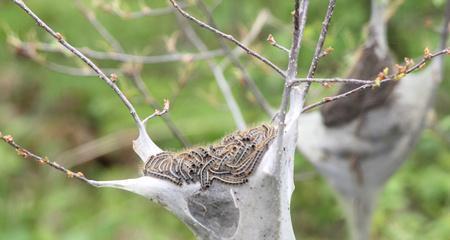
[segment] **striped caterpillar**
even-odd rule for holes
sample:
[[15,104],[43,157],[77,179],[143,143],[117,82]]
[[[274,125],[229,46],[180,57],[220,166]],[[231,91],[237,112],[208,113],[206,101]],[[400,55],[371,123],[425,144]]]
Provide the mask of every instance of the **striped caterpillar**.
[[206,189],[216,180],[222,183],[236,185],[248,182],[248,178],[256,168],[260,162],[270,143],[275,137],[276,132],[274,127],[268,124],[264,124],[244,131],[238,131],[226,136],[218,143],[207,146],[201,146],[193,148],[180,152],[164,152],[151,156],[145,164],[143,171],[145,176],[152,176],[171,181],[173,183],[180,186],[184,183],[188,184],[199,182],[203,190]]

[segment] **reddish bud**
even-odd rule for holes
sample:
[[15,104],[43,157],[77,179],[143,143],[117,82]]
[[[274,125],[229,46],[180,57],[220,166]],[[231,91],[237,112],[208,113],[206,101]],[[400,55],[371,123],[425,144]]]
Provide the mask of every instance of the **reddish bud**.
[[267,38],[267,41],[270,43],[268,44],[275,45],[277,43],[275,39],[272,34],[269,34]]
[[13,137],[10,135],[6,135],[4,136],[3,137],[4,141],[6,141],[8,143],[12,143],[13,141]]

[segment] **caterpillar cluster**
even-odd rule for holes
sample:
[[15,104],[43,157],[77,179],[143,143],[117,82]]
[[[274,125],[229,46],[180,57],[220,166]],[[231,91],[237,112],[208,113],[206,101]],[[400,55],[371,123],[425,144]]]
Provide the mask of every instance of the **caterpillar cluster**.
[[202,189],[206,189],[216,180],[228,184],[243,184],[248,182],[248,178],[253,172],[258,165],[268,148],[269,144],[275,137],[275,127],[264,123],[263,125],[243,131],[238,131],[225,137],[219,142],[209,146],[192,148],[182,152],[163,152],[150,157],[145,164],[143,172],[145,176],[152,176],[171,181],[175,184],[179,185],[200,182]]

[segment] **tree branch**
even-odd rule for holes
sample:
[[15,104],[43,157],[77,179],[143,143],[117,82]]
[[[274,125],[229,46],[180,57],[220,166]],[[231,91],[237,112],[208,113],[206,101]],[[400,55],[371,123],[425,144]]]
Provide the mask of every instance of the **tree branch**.
[[[233,95],[230,87],[227,81],[224,76],[222,68],[213,61],[208,59],[208,64],[216,80],[217,84],[225,99],[228,107],[230,111],[238,129],[243,130],[246,128],[246,124],[244,118],[240,109]],[[207,51],[207,47],[195,32],[193,28],[186,22],[177,15],[179,22],[182,26],[183,31],[189,40],[200,52]]]
[[119,42],[110,33],[97,19],[94,12],[86,8],[83,4],[81,0],[76,0],[75,2],[80,11],[95,29],[117,52],[124,52],[124,50]]
[[369,80],[355,79],[351,79],[335,77],[336,78],[296,78],[294,82],[292,84],[294,85],[306,82],[311,83],[333,83],[352,84],[374,84],[375,82],[375,80]]
[[[248,87],[255,98],[256,101],[268,116],[271,117],[273,116],[274,112],[272,108],[255,83],[248,72],[236,56],[225,43],[223,38],[219,38],[219,42],[226,55],[230,61],[242,74],[242,78],[246,86]],[[197,4],[202,11],[206,16],[208,18],[208,22],[212,27],[217,28],[213,17],[211,12],[206,5],[203,0],[197,0]]]
[[283,77],[285,77],[286,76],[283,70],[281,70],[281,69],[266,58],[262,56],[258,53],[252,50],[236,39],[231,35],[224,33],[219,30],[214,28],[203,22],[192,16],[181,8],[177,3],[175,0],[170,0],[170,1],[175,8],[185,17],[199,25],[199,26],[208,30],[218,35],[223,38],[228,40],[232,42],[241,48],[248,54],[254,57],[270,67]]
[[[139,73],[137,69],[142,70],[139,68],[133,68],[134,64],[129,70],[131,71],[125,73],[124,75],[130,79],[134,84],[143,97],[145,102],[155,109],[154,115],[162,117],[164,122],[172,133],[185,147],[190,145],[188,141],[181,132],[175,125],[170,118],[167,113],[169,109],[169,104],[168,100],[164,100],[164,106],[162,111],[157,111],[160,107],[152,98],[149,91]],[[79,8],[82,13],[100,34],[111,46],[116,52],[123,54],[124,50],[122,46],[118,40],[112,35],[102,23],[97,20],[95,13],[86,8],[80,0],[77,0],[76,2]],[[145,124],[146,119],[142,120]]]
[[30,9],[25,5],[25,3],[20,0],[13,0],[16,4],[35,20],[37,24],[41,27],[60,43],[64,47],[71,52],[89,66],[93,71],[97,73],[100,78],[106,82],[108,86],[110,86],[119,97],[128,109],[129,109],[130,113],[138,126],[143,125],[135,110],[131,103],[129,101],[116,85],[109,77],[104,74],[102,70],[98,68],[95,64],[82,53],[74,47],[67,42],[60,33],[55,31],[51,28],[44,22]]
[[[258,36],[262,30],[265,24],[272,18],[271,13],[266,9],[262,9],[258,14],[254,22],[250,28],[249,33],[241,39],[242,44],[246,45],[250,45]],[[241,48],[237,46],[232,50],[231,54],[239,58],[245,51]],[[230,60],[229,58],[225,58],[220,64],[220,66],[224,69],[230,64]]]
[[[224,51],[220,49],[203,52],[197,54],[191,53],[175,53],[159,55],[147,56],[131,54],[124,53],[115,51],[113,52],[106,52],[94,50],[86,47],[78,48],[80,52],[84,54],[85,56],[99,60],[108,60],[129,63],[156,64],[172,62],[187,62],[204,60],[221,56],[224,54]],[[33,47],[37,50],[42,51],[49,52],[66,53],[63,49],[48,43],[37,43],[23,42],[21,43],[29,47]]]
[[[319,101],[303,108],[302,112],[305,112],[322,105],[345,97],[365,89],[372,87],[377,87],[387,82],[392,81],[399,80],[405,76],[415,71],[424,67],[426,63],[430,61],[434,58],[442,55],[446,55],[450,54],[450,48],[446,48],[434,53],[429,53],[429,49],[425,49],[425,54],[423,58],[416,64],[410,67],[406,66],[401,66],[397,65],[400,71],[386,78],[384,76],[383,79],[378,79],[379,81],[377,84],[376,80],[359,80],[358,79],[359,83],[368,82],[359,87],[338,95],[330,97],[326,97]],[[347,79],[353,81],[357,79]]]
[[286,73],[285,81],[279,113],[278,120],[278,136],[277,140],[278,152],[277,158],[281,159],[282,152],[283,146],[283,136],[285,132],[286,122],[286,115],[288,110],[290,94],[291,94],[292,84],[295,80],[297,74],[298,56],[302,37],[306,21],[307,12],[309,1],[307,0],[302,0],[301,5],[299,0],[295,0],[295,6],[293,22],[293,32],[292,43],[289,54],[289,58],[288,67]]
[[[307,75],[307,78],[313,78],[319,62],[325,40],[334,10],[336,4],[336,0],[330,0],[328,6],[324,21],[323,20],[322,29],[319,38],[317,42],[314,55]],[[309,84],[309,82],[307,86],[311,85]]]
[[43,21],[30,9],[20,0],[11,0],[29,15],[34,21],[54,38],[63,46],[79,58],[86,64],[94,71],[98,74],[98,75],[107,85],[113,89],[113,90],[119,97],[129,111],[139,130],[139,135],[138,139],[134,142],[135,150],[141,158],[141,160],[145,161],[149,155],[158,153],[162,151],[151,139],[148,135],[144,125],[142,121],[139,117],[134,107],[128,99],[111,79],[103,73],[103,71],[82,53],[66,41],[60,33],[56,32],[51,28]]
[[277,43],[277,42],[272,34],[269,34],[267,38],[267,42],[273,46],[287,53],[288,55],[290,52],[290,50],[283,46]]
[[[115,15],[124,19],[138,19],[144,17],[151,17],[164,15],[172,13],[176,10],[171,7],[155,8],[151,8],[147,6],[143,6],[140,10],[128,12],[117,7],[113,7],[109,5],[103,4],[104,5],[100,5],[100,8],[106,12],[111,13]],[[186,8],[192,6],[192,4],[190,3],[181,3],[180,6],[182,8]]]
[[26,159],[31,159],[38,162],[39,163],[47,165],[57,170],[58,171],[62,172],[69,177],[73,177],[90,184],[89,179],[86,178],[82,172],[79,172],[75,173],[69,170],[55,162],[51,161],[46,157],[42,157],[33,153],[30,151],[22,147],[16,143],[11,135],[3,135],[0,131],[0,138],[5,142],[15,149],[18,155]]
[[[144,102],[151,106],[152,108],[156,109],[160,108],[160,105],[154,100],[150,94],[149,90],[145,84],[140,74],[134,72],[129,76],[126,74],[132,81],[136,87],[143,97],[144,98]],[[165,114],[160,116],[171,132],[180,142],[183,146],[187,147],[191,145],[189,141],[181,131],[175,124],[169,115],[170,114]]]

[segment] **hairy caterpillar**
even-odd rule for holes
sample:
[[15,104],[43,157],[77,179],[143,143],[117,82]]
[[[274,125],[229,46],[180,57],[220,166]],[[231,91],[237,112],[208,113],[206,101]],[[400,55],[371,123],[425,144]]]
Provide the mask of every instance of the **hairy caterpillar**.
[[190,149],[180,152],[163,152],[150,157],[145,164],[143,171],[144,175],[157,177],[166,180],[168,180],[180,186],[184,183],[188,184],[199,182],[203,190],[207,188],[216,180],[226,184],[243,184],[247,182],[249,177],[254,171],[258,165],[271,142],[275,137],[276,132],[274,127],[268,124],[264,124],[244,131],[238,131],[226,136],[218,143],[207,146],[202,146]]

